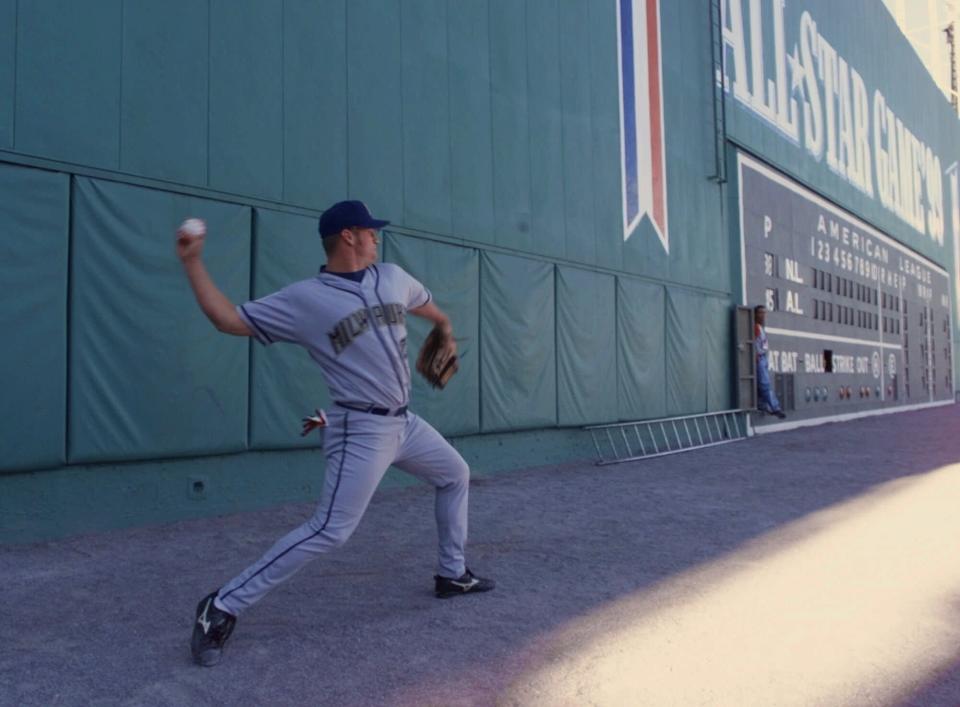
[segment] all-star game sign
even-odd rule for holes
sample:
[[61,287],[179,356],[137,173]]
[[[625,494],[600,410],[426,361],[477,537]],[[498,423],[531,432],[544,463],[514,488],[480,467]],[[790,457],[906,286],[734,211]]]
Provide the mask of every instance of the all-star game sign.
[[879,87],[868,87],[859,70],[835,48],[809,11],[803,11],[797,27],[788,27],[785,20],[786,0],[722,0],[724,56],[723,87],[737,102],[803,150],[809,158],[822,163],[861,193],[877,201],[905,224],[942,247],[944,243],[944,161],[898,114]]

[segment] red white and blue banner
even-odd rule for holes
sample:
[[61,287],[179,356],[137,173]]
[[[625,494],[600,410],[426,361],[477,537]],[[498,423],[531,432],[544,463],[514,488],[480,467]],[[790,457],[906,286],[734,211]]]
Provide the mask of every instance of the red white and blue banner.
[[646,214],[652,224],[665,250],[669,252],[665,163],[659,0],[617,0],[622,187],[624,239],[628,241]]

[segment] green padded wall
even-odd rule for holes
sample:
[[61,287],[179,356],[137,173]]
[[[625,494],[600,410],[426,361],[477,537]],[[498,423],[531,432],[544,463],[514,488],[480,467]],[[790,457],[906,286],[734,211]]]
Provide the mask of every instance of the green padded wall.
[[734,309],[729,300],[713,297],[705,297],[702,317],[704,333],[706,337],[706,358],[704,364],[706,375],[707,397],[707,409],[712,411],[730,409],[735,406],[733,392],[734,388],[735,360],[733,355],[734,339],[733,331],[734,323]]
[[668,287],[666,299],[666,388],[667,414],[672,416],[702,412],[706,410],[707,401],[705,367],[707,353],[706,338],[702,323],[705,298],[701,295],[676,288]]
[[351,0],[347,5],[345,36],[352,40],[346,42],[348,92],[347,96],[348,148],[347,160],[348,172],[348,198],[364,200],[375,215],[400,223],[404,212],[402,85],[402,62],[400,34],[401,14],[399,0]]
[[81,11],[75,2],[52,0],[19,6],[16,37],[0,37],[0,47],[17,46],[17,91],[11,102],[23,131],[7,140],[17,152],[317,210],[344,196],[362,199],[398,227],[685,284],[723,293],[730,289],[728,244],[713,227],[721,219],[719,186],[707,178],[714,163],[715,138],[711,121],[712,83],[709,14],[667,3],[662,7],[664,92],[670,232],[669,255],[647,223],[624,243],[621,208],[616,5],[575,0],[462,0],[353,0],[346,2],[219,0],[157,4],[105,0]]
[[[316,409],[329,407],[330,402],[320,368],[300,346],[285,343],[263,346],[251,339],[250,414],[250,446],[257,449],[272,448],[322,447],[322,437],[317,433],[304,438],[300,436],[301,420]],[[253,298],[266,296],[294,282],[315,276],[325,259],[316,219],[257,208],[254,221]]]
[[495,220],[495,243],[505,247],[528,251],[532,250],[530,177],[529,110],[527,59],[527,29],[524,3],[518,3],[513,0],[489,0],[489,19],[493,169]]
[[415,371],[416,356],[432,325],[427,320],[414,316],[407,317],[409,363],[413,376],[411,407],[444,435],[473,435],[480,431],[480,367],[479,300],[480,276],[479,254],[475,249],[453,246],[389,233],[385,243],[384,254],[386,260],[398,264],[423,283],[430,290],[436,304],[450,316],[458,343],[460,369],[444,390],[433,390]]
[[558,33],[559,19],[557,0],[543,0],[526,4],[526,58],[528,89],[528,123],[530,159],[529,171],[530,189],[530,233],[532,237],[531,251],[561,258],[564,253],[564,198],[565,176],[564,168],[561,60],[561,41]]
[[209,222],[204,258],[215,282],[232,301],[245,301],[249,294],[250,208],[85,178],[75,182],[70,303],[69,461],[80,462],[132,459],[237,451],[247,447],[248,340],[218,333],[198,308],[174,251],[174,230],[185,216],[198,216]]
[[211,187],[223,191],[280,199],[283,191],[283,116],[282,74],[283,32],[282,3],[262,2],[258,0],[210,0],[210,96],[210,112],[209,179]]
[[452,235],[484,243],[493,243],[495,230],[493,203],[492,123],[490,84],[490,50],[487,0],[463,0],[457,3],[457,12],[448,12],[449,90]]
[[60,465],[65,461],[66,401],[68,230],[69,178],[63,174],[0,164],[0,287],[6,295],[0,310],[0,328],[5,334],[0,351],[0,471]]
[[665,301],[665,290],[663,286],[620,276],[617,280],[617,360],[619,416],[620,420],[635,420],[666,416]]
[[346,2],[316,2],[312,0],[284,0],[283,5],[283,117],[284,123],[283,168],[284,201],[317,208],[341,199],[347,192],[347,92],[346,51],[347,35],[342,30],[346,22]]
[[0,0],[0,149],[9,149],[13,147],[14,141],[14,112],[16,49],[16,39],[17,35],[16,16],[17,0]]
[[72,0],[46,0],[42,2],[19,2],[17,8],[17,47],[16,126],[15,146],[18,151],[69,162],[115,169],[119,166],[119,129],[121,30],[121,0],[103,0],[91,3]]
[[450,190],[451,158],[449,130],[449,91],[447,75],[447,0],[406,0],[401,3],[402,71],[402,130],[404,162],[403,177],[403,223],[408,227],[434,233],[450,233],[452,226]]
[[[0,101],[0,139],[19,152],[190,186],[277,202],[278,209],[262,208],[246,297],[295,278],[286,276],[310,261],[295,234],[314,217],[284,215],[284,203],[318,210],[344,195],[361,198],[408,235],[460,239],[572,263],[644,274],[661,282],[689,284],[720,294],[731,288],[729,243],[716,232],[720,190],[707,179],[714,145],[709,115],[699,108],[712,100],[708,13],[691,13],[674,4],[662,6],[665,102],[671,235],[669,256],[647,224],[625,244],[620,220],[619,127],[615,7],[572,0],[462,0],[353,0],[346,2],[215,0],[200,4],[177,0],[161,5],[105,0],[82,10],[67,0],[31,3],[0,0],[0,50],[12,58],[0,67],[0,99],[7,85],[11,101]],[[574,388],[585,379],[576,362],[583,333],[562,323],[579,318],[582,293],[565,281],[579,276],[571,269],[554,283],[564,295],[547,308],[560,326],[540,313],[535,348],[509,352],[510,368],[501,370],[491,342],[476,341],[477,409],[458,422],[441,413],[452,431],[498,430],[537,425],[648,414],[666,408],[666,386],[660,395],[620,357],[640,355],[646,372],[655,353],[618,336],[616,373],[622,385],[639,383],[642,390],[584,398]],[[316,399],[316,391],[284,388],[306,359],[256,350],[251,353],[249,443],[265,447],[312,444],[290,439],[278,411]],[[548,301],[547,287],[497,281],[498,264],[516,262],[553,281],[553,264],[484,254],[491,292],[509,302]],[[143,434],[128,420],[126,431],[100,427],[107,438],[95,442],[71,441],[70,450],[81,458],[134,454],[126,442]],[[499,395],[500,373],[512,376],[518,366],[534,366],[533,397],[480,404],[480,388]],[[620,313],[614,302],[639,283],[624,281],[605,305],[594,291],[602,327],[638,326],[632,302]],[[704,398],[711,407],[723,400],[722,359],[705,355]],[[79,281],[76,312],[101,322],[86,282]],[[92,240],[82,229],[77,272],[88,278],[100,273],[84,257]],[[480,256],[467,249],[477,261],[477,284],[487,319],[499,323],[501,304],[488,304],[479,283]],[[711,352],[723,346],[722,326],[702,329]],[[417,250],[410,239],[392,233],[398,260]],[[238,441],[230,435],[212,448],[234,449]],[[164,453],[181,453],[177,444],[159,444]],[[263,250],[269,241],[288,242],[283,249]],[[481,386],[480,369],[488,365],[491,378]],[[609,291],[612,275],[595,277]],[[644,326],[664,326],[662,314]],[[480,349],[494,357],[484,364]]]
[[[561,207],[565,216],[564,248],[560,255],[568,259],[585,264],[597,264],[598,240],[603,225],[596,220],[595,195],[598,187],[594,183],[594,160],[601,157],[594,154],[592,115],[594,96],[592,82],[591,61],[585,61],[569,48],[580,46],[588,50],[593,43],[583,29],[589,26],[591,11],[586,3],[561,0],[559,8],[559,32],[561,51],[559,66],[561,73],[563,121],[561,157],[564,186],[564,196]],[[610,234],[612,243],[617,247],[622,243],[621,227],[614,224],[614,233]],[[619,146],[612,156],[611,164],[619,164]],[[619,190],[619,178],[614,188]]]
[[169,0],[163,3],[125,3],[122,14],[123,28],[120,139],[120,165],[123,170],[181,183],[203,185],[207,183],[208,94],[209,66],[206,49],[208,30],[208,4],[187,0]]
[[554,266],[548,263],[485,251],[481,256],[480,311],[481,396],[481,428],[485,432],[554,426],[557,421]]
[[616,288],[615,276],[566,267],[558,267],[556,271],[557,343],[557,379],[558,425],[570,426],[610,422],[618,420]]
[[[616,10],[603,3],[582,3],[577,0],[562,0],[561,10],[567,14],[563,47],[582,47],[589,57],[590,77],[578,84],[581,96],[574,114],[590,122],[592,168],[577,176],[580,180],[568,184],[564,194],[567,199],[576,198],[576,193],[588,187],[592,190],[593,221],[597,242],[597,265],[625,271],[620,171],[609,167],[620,163],[619,73],[610,69],[618,64],[616,36],[617,31]],[[589,9],[585,25],[581,28],[579,20],[583,5]],[[567,241],[581,237],[576,229],[568,227]],[[573,116],[568,115],[565,124],[565,134],[570,132],[569,125]],[[564,75],[569,76],[578,70],[574,67]],[[571,89],[565,86],[565,98]],[[571,52],[564,54],[569,61]],[[588,41],[584,42],[581,31]]]

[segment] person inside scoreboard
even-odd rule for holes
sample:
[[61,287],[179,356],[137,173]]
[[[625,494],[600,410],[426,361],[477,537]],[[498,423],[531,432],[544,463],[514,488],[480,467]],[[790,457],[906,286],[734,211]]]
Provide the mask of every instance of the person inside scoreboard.
[[758,408],[781,419],[786,417],[771,384],[768,360],[769,346],[765,329],[765,321],[766,309],[763,305],[759,305],[754,308],[755,322],[754,333],[755,337],[754,341],[756,356]]

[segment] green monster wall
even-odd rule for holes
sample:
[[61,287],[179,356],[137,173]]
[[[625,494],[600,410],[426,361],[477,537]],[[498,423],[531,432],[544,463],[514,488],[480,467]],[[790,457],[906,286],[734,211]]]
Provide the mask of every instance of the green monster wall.
[[[421,278],[452,317],[467,355],[453,384],[441,394],[416,381],[413,407],[455,441],[478,475],[592,456],[581,425],[732,408],[731,306],[738,300],[738,234],[728,227],[731,190],[716,174],[728,148],[715,118],[715,2],[661,2],[660,25],[669,253],[647,220],[625,241],[621,189],[617,3],[576,0],[221,0],[0,2],[0,280],[5,292],[0,318],[7,340],[0,357],[0,541],[20,541],[113,527],[229,512],[316,496],[324,473],[318,438],[298,437],[300,417],[330,402],[315,367],[300,349],[259,346],[217,333],[198,310],[173,252],[173,231],[186,215],[208,220],[206,263],[228,297],[239,303],[315,273],[324,260],[315,221],[326,205],[343,198],[362,198],[374,213],[394,222],[384,235],[383,256]],[[750,128],[732,124],[731,140],[763,153]],[[789,170],[795,158],[772,145],[774,163]],[[411,323],[412,353],[427,331],[422,322]]]

